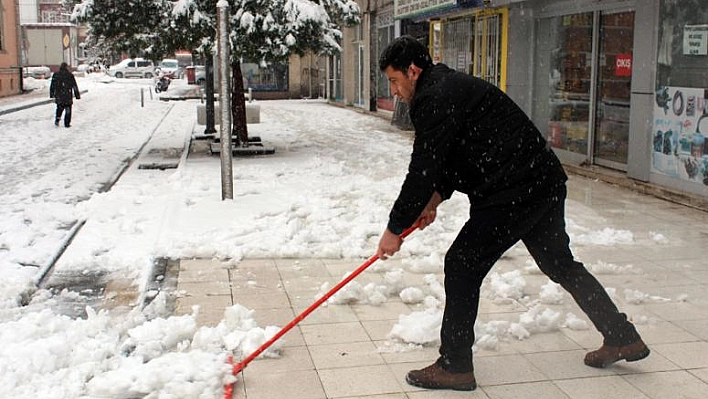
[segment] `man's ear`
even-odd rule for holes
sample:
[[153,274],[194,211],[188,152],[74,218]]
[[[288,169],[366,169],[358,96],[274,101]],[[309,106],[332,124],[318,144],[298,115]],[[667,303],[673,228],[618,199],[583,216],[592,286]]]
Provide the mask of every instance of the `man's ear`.
[[417,80],[422,72],[422,69],[416,66],[415,64],[411,63],[411,64],[408,68],[407,72],[407,76],[410,80],[417,81]]

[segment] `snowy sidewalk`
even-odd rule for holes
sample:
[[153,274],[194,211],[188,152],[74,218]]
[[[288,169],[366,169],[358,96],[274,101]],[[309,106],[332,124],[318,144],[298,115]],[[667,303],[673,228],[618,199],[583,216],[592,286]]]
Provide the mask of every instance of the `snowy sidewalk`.
[[[650,358],[634,363],[622,362],[603,370],[583,366],[584,353],[601,345],[601,338],[566,292],[559,291],[536,269],[522,245],[511,249],[492,271],[483,290],[475,363],[478,388],[474,392],[428,391],[407,385],[403,377],[408,370],[426,366],[436,359],[437,343],[408,343],[401,340],[424,341],[424,335],[436,334],[428,305],[405,295],[389,295],[383,302],[375,300],[370,288],[394,291],[415,288],[435,297],[435,281],[443,282],[443,274],[409,266],[403,257],[377,263],[344,288],[336,303],[323,305],[284,336],[281,359],[257,359],[249,364],[235,385],[234,398],[263,399],[372,398],[388,399],[458,398],[606,398],[708,398],[708,277],[707,214],[582,177],[570,177],[568,215],[571,230],[583,225],[575,235],[575,253],[611,292],[621,310],[632,318],[652,351]],[[246,259],[234,265],[212,260],[181,260],[178,284],[177,314],[190,314],[194,305],[202,306],[197,320],[200,325],[215,325],[224,318],[223,310],[237,303],[255,310],[254,317],[259,326],[284,326],[325,292],[364,261],[360,259],[271,258],[267,259]],[[526,337],[514,335],[512,326],[522,325],[531,335]],[[429,235],[431,231],[414,232],[412,237]]]
[[[261,123],[248,126],[250,134],[276,146],[274,155],[233,158],[234,200],[221,201],[220,159],[193,142],[191,151],[183,151],[176,168],[139,168],[183,145],[195,122],[198,100],[169,103],[153,98],[141,108],[138,94],[148,81],[125,80],[108,85],[94,83],[81,107],[71,142],[63,139],[42,112],[16,112],[2,117],[24,137],[34,137],[32,130],[43,130],[36,143],[53,140],[40,158],[18,150],[36,147],[17,145],[5,157],[34,177],[41,166],[46,182],[29,192],[52,194],[33,211],[13,224],[41,226],[33,241],[56,232],[49,214],[87,221],[56,264],[56,269],[90,285],[55,293],[39,292],[27,306],[6,308],[0,330],[0,386],[8,397],[107,398],[142,397],[219,398],[223,393],[226,347],[250,354],[260,327],[283,326],[372,254],[406,171],[412,143],[411,133],[398,131],[386,120],[314,100],[262,101]],[[408,386],[403,379],[408,370],[430,364],[435,359],[442,298],[442,262],[444,252],[467,216],[468,200],[458,193],[440,206],[436,223],[408,237],[396,258],[374,264],[324,306],[318,308],[285,336],[280,357],[252,361],[236,381],[234,398],[320,399],[327,398],[419,399],[424,398],[708,398],[708,246],[708,214],[587,178],[570,176],[566,218],[574,252],[612,293],[620,308],[634,320],[653,353],[644,361],[597,370],[582,365],[583,353],[600,345],[600,338],[569,297],[540,274],[523,247],[512,248],[491,272],[483,290],[475,364],[479,387],[475,392],[430,392]],[[82,188],[82,199],[68,213],[54,203],[58,193],[109,180],[122,159],[140,155],[106,193]],[[81,157],[56,158],[62,143],[81,148]],[[8,186],[7,197],[23,205],[31,195],[20,196],[9,190],[30,178]],[[95,309],[86,308],[82,297],[96,297]],[[55,308],[61,303],[76,307],[65,313]],[[35,169],[24,167],[27,158],[37,160]],[[166,259],[166,278],[157,275]],[[195,305],[202,307],[196,318],[191,315]],[[51,115],[51,106],[37,110]],[[145,299],[155,299],[142,309]]]

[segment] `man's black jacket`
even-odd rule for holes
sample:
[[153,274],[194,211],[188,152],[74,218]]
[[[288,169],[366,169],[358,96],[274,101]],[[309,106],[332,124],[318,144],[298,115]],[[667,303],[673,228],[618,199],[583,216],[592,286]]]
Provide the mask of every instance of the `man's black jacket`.
[[530,119],[508,96],[496,87],[478,78],[455,71],[442,64],[438,64],[423,71],[416,83],[415,95],[410,105],[410,114],[415,130],[415,137],[409,169],[398,197],[391,211],[388,226],[391,232],[398,234],[414,223],[436,190],[446,200],[456,190],[468,195],[471,205],[475,209],[498,205],[527,203],[531,200],[548,198],[557,194],[567,179],[560,162]]
[[71,105],[75,96],[78,100],[80,97],[80,93],[75,78],[72,73],[67,70],[60,69],[52,75],[52,78],[50,86],[50,98],[55,98],[55,103],[63,105]]

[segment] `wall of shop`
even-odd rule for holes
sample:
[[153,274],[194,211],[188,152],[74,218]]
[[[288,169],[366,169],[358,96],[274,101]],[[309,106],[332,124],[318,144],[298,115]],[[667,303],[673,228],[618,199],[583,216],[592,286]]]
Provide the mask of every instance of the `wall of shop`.
[[657,42],[655,54],[656,77],[651,136],[651,180],[687,191],[708,195],[708,11],[704,0],[662,0],[657,2],[658,19],[655,36]]
[[534,45],[533,40],[533,30],[534,26],[533,9],[522,3],[509,8],[509,25],[514,27],[508,30],[508,54],[506,86],[506,92],[512,98],[522,107],[526,113],[530,115],[533,98],[532,95],[532,77],[533,69],[528,66],[532,65]]
[[630,178],[679,191],[708,197],[708,10],[701,6],[701,0],[583,1],[530,0],[519,2],[492,2],[496,4],[508,3],[510,24],[508,76],[507,92],[529,113],[564,162],[568,164],[595,164],[622,171]]
[[[618,171],[635,180],[682,192],[708,197],[708,8],[702,7],[704,0],[492,0],[486,3],[486,11],[508,9],[508,29],[506,40],[505,90],[531,117],[565,163],[571,165],[592,164]],[[391,1],[385,0],[368,3],[357,0],[364,11],[367,4],[377,4],[362,15],[362,26],[345,29],[342,42],[340,95],[328,99],[371,111],[379,103],[391,109],[390,93],[378,86],[385,82],[377,73],[376,58],[382,44],[378,35],[382,32],[389,36],[412,34],[424,43],[429,43],[429,17],[386,19],[377,17],[375,10],[390,12]],[[464,18],[474,18],[475,8],[450,10],[433,16],[445,30],[445,23],[464,25]],[[446,63],[460,64],[459,47],[455,56],[446,58]],[[329,64],[327,88],[331,86],[332,68]],[[439,48],[441,57],[451,48]]]

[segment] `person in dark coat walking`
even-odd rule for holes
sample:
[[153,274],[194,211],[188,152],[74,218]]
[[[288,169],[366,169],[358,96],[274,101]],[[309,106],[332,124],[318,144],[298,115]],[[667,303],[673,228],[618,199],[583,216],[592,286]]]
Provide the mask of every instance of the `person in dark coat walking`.
[[50,86],[50,98],[54,98],[56,104],[55,125],[58,126],[63,112],[64,114],[64,126],[68,129],[71,125],[73,98],[80,99],[80,93],[74,76],[68,69],[67,63],[63,62],[60,66],[60,70],[53,74]]
[[398,197],[392,207],[387,226],[380,239],[377,255],[384,259],[399,251],[402,241],[399,234],[417,222],[423,229],[435,220],[437,206],[457,191],[465,193],[470,201],[469,218],[448,250],[444,260],[444,282],[446,297],[440,337],[439,359],[431,366],[409,372],[405,378],[410,385],[432,389],[472,390],[476,388],[473,364],[474,327],[483,279],[503,253],[519,241],[523,242],[541,271],[569,292],[604,338],[602,347],[585,355],[585,365],[602,368],[620,360],[633,361],[642,359],[650,353],[634,326],[617,308],[601,285],[571,253],[564,217],[567,177],[559,160],[527,115],[500,89],[478,78],[455,71],[442,64],[434,65],[425,47],[411,36],[403,36],[394,40],[380,55],[379,66],[388,78],[392,94],[410,105],[410,116],[415,129],[415,135],[409,168]]

